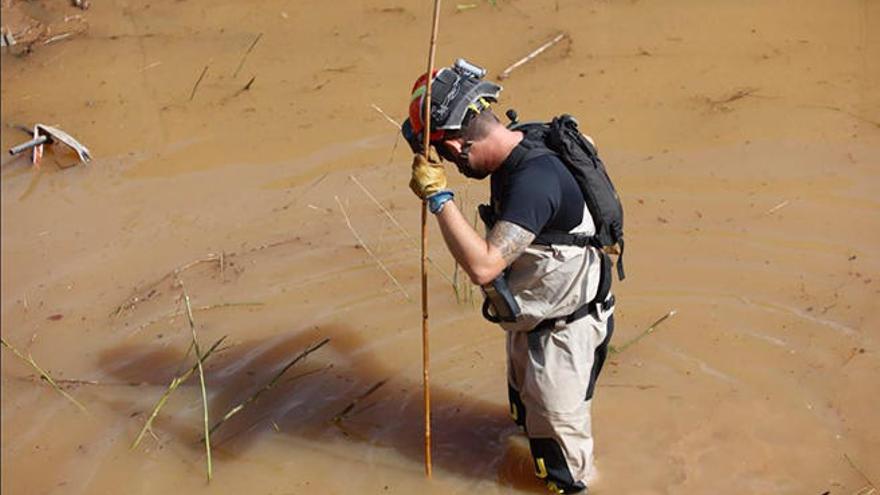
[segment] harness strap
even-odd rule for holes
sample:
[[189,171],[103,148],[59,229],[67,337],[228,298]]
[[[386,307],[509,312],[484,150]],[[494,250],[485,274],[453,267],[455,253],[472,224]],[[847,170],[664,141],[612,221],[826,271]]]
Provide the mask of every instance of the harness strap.
[[584,234],[550,231],[543,231],[533,240],[533,244],[546,245],[569,245],[582,247],[586,247],[591,245],[601,249],[601,245],[597,245],[598,239],[593,236]]
[[544,320],[540,323],[532,330],[526,333],[533,333],[555,328],[560,323],[569,324],[578,320],[598,310],[599,304],[604,308],[612,308],[615,304],[615,296],[612,296],[602,303],[600,303],[595,300],[583,305],[574,312],[567,316]]
[[618,241],[620,248],[620,253],[617,262],[617,268],[618,280],[624,280],[625,276],[623,263],[624,261],[624,249],[625,245],[622,237]]
[[569,315],[556,318],[547,319],[542,321],[532,330],[527,333],[538,332],[554,328],[559,324],[569,324],[582,318],[592,313],[597,314],[600,305],[606,309],[615,306],[615,295],[609,296],[612,283],[611,261],[609,256],[600,250],[601,258],[601,264],[599,284],[596,295],[591,301],[583,305]]

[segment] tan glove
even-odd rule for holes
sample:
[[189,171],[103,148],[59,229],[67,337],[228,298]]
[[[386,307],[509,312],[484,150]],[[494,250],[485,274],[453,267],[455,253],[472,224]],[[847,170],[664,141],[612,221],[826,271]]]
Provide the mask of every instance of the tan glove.
[[414,155],[412,166],[412,175],[410,183],[410,188],[419,198],[424,199],[446,188],[447,182],[445,170],[437,155],[435,150],[431,147],[428,160],[421,154]]

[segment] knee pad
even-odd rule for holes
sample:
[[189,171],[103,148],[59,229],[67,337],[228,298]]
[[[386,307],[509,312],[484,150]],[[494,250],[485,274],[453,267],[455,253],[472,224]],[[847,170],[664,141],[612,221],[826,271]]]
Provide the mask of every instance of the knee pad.
[[509,407],[509,413],[514,422],[525,430],[525,425],[526,411],[524,403],[523,403],[519,394],[509,383],[508,385]]
[[586,487],[583,483],[574,481],[561,448],[553,438],[530,438],[529,443],[536,470],[536,476],[545,481],[550,491],[559,494],[566,494],[582,492]]

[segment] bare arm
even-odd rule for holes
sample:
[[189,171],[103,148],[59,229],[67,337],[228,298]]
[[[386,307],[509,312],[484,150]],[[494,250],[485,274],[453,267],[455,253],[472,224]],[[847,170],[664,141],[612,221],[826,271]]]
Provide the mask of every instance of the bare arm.
[[487,241],[490,245],[498,249],[505,262],[505,267],[514,261],[535,239],[535,235],[529,231],[513,223],[505,221],[500,221],[490,230]]
[[437,216],[438,222],[445,241],[453,256],[466,272],[474,283],[481,285],[491,282],[514,260],[515,260],[536,237],[531,232],[510,222],[499,221],[490,232],[487,239],[483,239],[470,225],[458,209],[454,202],[448,202]]

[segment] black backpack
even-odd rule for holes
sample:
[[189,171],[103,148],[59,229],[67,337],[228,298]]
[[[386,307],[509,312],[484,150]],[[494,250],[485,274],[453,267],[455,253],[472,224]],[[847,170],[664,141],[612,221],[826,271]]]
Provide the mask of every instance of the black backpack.
[[511,120],[510,129],[523,132],[525,136],[523,144],[527,151],[521,159],[550,152],[558,156],[573,175],[581,190],[596,228],[596,234],[592,236],[563,232],[543,231],[535,239],[535,244],[591,245],[603,251],[607,248],[617,245],[619,249],[617,264],[618,279],[622,281],[625,277],[623,262],[624,242],[623,223],[623,209],[615,188],[596,149],[579,130],[577,121],[571,116],[566,114],[556,117],[549,123],[534,122],[524,123],[517,122],[516,113],[511,110],[506,113]]

